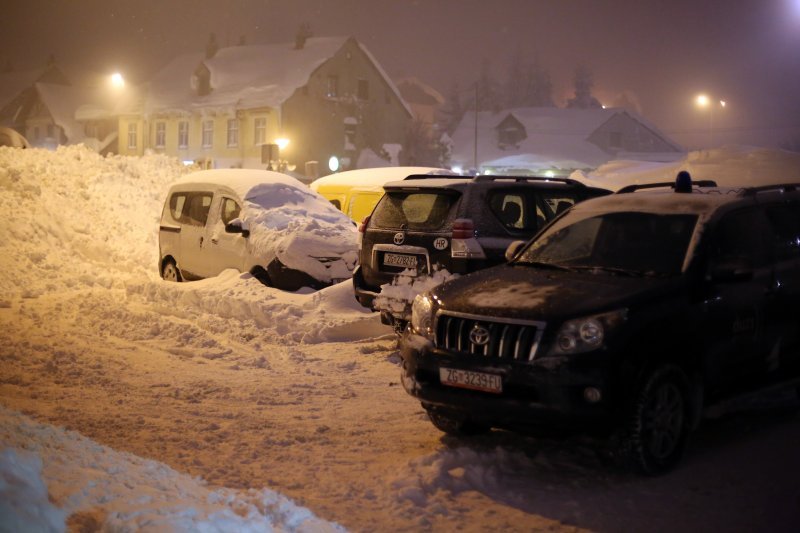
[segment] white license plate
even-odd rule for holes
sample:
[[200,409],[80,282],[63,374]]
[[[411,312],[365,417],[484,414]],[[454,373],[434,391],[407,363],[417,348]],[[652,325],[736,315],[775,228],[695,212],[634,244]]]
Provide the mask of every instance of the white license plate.
[[383,259],[384,265],[408,268],[417,268],[417,257],[412,255],[397,254],[391,253],[385,253]]
[[441,367],[439,370],[441,383],[445,385],[453,386],[494,393],[502,393],[502,380],[500,376],[493,374]]

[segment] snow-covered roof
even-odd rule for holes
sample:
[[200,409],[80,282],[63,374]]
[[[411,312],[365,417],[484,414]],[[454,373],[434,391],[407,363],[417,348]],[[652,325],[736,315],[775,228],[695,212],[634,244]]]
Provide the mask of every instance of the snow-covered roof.
[[23,91],[28,88],[33,86],[36,81],[42,76],[46,69],[37,69],[33,70],[18,72],[10,72],[0,74],[0,109],[7,105]]
[[[609,160],[609,154],[588,140],[591,134],[617,114],[624,113],[643,124],[671,144],[655,127],[632,113],[619,109],[516,108],[499,112],[479,112],[477,119],[478,140],[477,147],[477,164],[482,167],[517,169],[586,169],[595,168]],[[468,112],[452,135],[454,150],[450,160],[456,165],[473,168],[475,159],[475,112]],[[496,127],[510,115],[525,127],[527,138],[520,141],[517,148],[504,149],[498,144]],[[668,156],[661,154],[660,159],[664,160]],[[631,153],[630,158],[640,157]],[[646,154],[647,159],[651,159],[651,154]]]
[[90,99],[91,90],[56,84],[36,83],[35,87],[43,103],[49,111],[54,122],[63,129],[69,143],[78,143],[85,137],[83,128],[75,117],[76,110]]
[[[211,59],[205,59],[203,54],[187,54],[175,58],[152,79],[145,112],[186,112],[201,108],[228,108],[235,109],[259,107],[278,107],[299,88],[306,85],[312,73],[325,62],[333,57],[348,41],[349,37],[320,37],[307,39],[302,49],[295,48],[294,43],[238,46],[222,48]],[[209,70],[211,92],[201,97],[192,85],[196,71],[203,66]],[[399,91],[368,50],[359,43],[361,49],[372,62],[401,101]]]

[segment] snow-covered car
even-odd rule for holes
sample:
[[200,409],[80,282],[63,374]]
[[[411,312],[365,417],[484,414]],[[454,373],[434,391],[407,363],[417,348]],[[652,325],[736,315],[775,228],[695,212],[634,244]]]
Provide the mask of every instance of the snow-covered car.
[[297,290],[302,287],[321,288],[350,278],[357,259],[357,231],[352,221],[328,201],[294,178],[276,172],[244,169],[200,171],[186,175],[171,186],[166,198],[161,218],[159,237],[159,268],[162,278],[171,281],[193,280],[212,277],[229,268],[250,273],[264,284],[285,290]]

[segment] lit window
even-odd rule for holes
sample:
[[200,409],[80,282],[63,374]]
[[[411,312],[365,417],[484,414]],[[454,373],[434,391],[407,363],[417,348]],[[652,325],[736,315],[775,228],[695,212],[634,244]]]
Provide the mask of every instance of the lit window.
[[338,77],[334,75],[330,75],[327,79],[326,92],[326,96],[330,98],[337,97],[338,95]]
[[266,118],[260,117],[255,119],[254,124],[254,145],[263,145],[266,141]]
[[128,123],[128,149],[137,149],[137,123]]
[[180,121],[178,127],[178,144],[179,148],[188,148],[189,124],[187,121]]
[[164,148],[165,144],[166,132],[166,122],[156,122],[156,131],[155,148]]
[[202,122],[202,145],[204,148],[208,148],[212,147],[213,143],[213,120],[208,120]]
[[227,122],[227,147],[234,147],[238,146],[239,140],[239,136],[238,121],[235,119],[229,119]]

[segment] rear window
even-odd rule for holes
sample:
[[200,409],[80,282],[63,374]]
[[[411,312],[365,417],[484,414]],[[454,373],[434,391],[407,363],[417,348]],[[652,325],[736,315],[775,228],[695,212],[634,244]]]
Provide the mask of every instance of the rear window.
[[458,195],[432,192],[392,192],[385,195],[376,208],[371,220],[371,224],[378,228],[394,229],[423,230],[429,231],[442,228],[448,220],[451,209],[458,200]]
[[578,193],[573,191],[561,191],[533,190],[529,189],[501,189],[493,191],[489,194],[489,205],[491,210],[504,226],[510,230],[525,231],[537,230],[563,211],[568,209],[578,201]]

